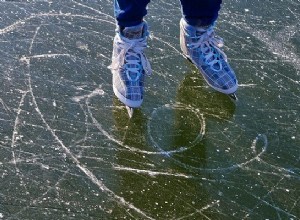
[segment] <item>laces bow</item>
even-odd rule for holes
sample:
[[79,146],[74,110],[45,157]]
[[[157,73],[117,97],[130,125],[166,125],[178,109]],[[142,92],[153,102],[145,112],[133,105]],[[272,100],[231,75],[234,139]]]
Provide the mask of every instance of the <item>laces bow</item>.
[[147,46],[146,38],[136,39],[128,39],[121,37],[117,34],[115,41],[118,46],[119,49],[120,47],[120,51],[117,57],[116,62],[112,63],[109,67],[109,68],[114,69],[118,69],[123,66],[124,66],[127,78],[131,81],[137,81],[140,77],[143,69],[147,75],[151,75],[152,72],[150,64],[143,51]]
[[219,37],[214,34],[213,26],[211,26],[203,33],[203,31],[199,36],[193,37],[190,38],[195,39],[195,43],[189,43],[187,46],[191,49],[197,49],[199,48],[201,52],[204,56],[204,59],[205,63],[209,65],[214,71],[220,71],[224,68],[221,61],[221,57],[223,57],[223,59],[227,60],[227,56],[226,55],[220,48],[224,45],[223,40],[223,39]]

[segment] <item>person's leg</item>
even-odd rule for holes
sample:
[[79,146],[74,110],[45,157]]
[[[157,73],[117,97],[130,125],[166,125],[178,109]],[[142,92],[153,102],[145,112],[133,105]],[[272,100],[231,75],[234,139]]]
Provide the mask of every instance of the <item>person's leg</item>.
[[234,94],[238,87],[237,79],[235,74],[228,62],[225,53],[220,49],[223,45],[223,39],[215,35],[214,30],[215,21],[218,17],[218,13],[221,5],[221,0],[181,0],[183,17],[180,22],[180,43],[183,53],[200,71],[206,81],[213,89],[226,94],[232,94],[231,97],[235,98]]
[[116,34],[114,40],[113,48],[112,63],[110,67],[113,75],[113,90],[118,99],[127,106],[134,108],[139,108],[143,101],[144,87],[144,76],[151,73],[151,67],[144,53],[144,50],[147,45],[148,29],[147,24],[143,19],[147,12],[146,7],[150,0],[115,0],[114,5],[117,24]]
[[221,6],[222,0],[179,0],[181,1],[182,9],[182,13],[183,17],[188,24],[194,26],[205,26],[213,24],[216,20]]
[[118,25],[122,27],[129,27],[138,25],[143,21],[143,17],[147,14],[147,10],[146,7],[150,0],[114,0],[114,5],[115,17]]

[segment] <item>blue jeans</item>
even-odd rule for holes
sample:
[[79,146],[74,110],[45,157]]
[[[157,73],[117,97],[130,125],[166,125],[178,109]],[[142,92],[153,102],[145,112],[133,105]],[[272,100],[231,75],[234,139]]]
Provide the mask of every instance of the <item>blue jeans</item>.
[[[217,19],[219,10],[221,6],[222,0],[180,0],[181,4],[182,14],[183,18],[185,19],[187,23],[193,26],[206,26],[212,24]],[[115,15],[118,25],[122,27],[126,27],[135,26],[141,23],[144,17],[147,13],[146,7],[150,0],[114,0]]]

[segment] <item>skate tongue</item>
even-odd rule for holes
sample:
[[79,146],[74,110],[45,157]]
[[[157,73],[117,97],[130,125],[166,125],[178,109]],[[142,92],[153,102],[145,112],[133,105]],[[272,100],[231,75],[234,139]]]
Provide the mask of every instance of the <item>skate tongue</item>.
[[128,39],[137,39],[142,38],[143,34],[144,23],[140,23],[142,24],[136,26],[130,27],[125,27],[121,32],[124,37]]
[[207,31],[211,26],[212,25],[208,25],[204,26],[198,26],[194,28],[199,32],[203,32],[202,33]]

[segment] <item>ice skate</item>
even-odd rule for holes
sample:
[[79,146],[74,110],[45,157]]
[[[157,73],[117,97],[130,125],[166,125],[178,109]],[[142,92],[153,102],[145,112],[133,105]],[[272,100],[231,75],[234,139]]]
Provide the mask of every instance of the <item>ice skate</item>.
[[213,29],[214,27],[213,25],[206,27],[195,27],[187,24],[185,20],[181,18],[180,25],[180,42],[181,48],[185,57],[193,63],[199,70],[203,76],[208,85],[217,91],[229,95],[233,100],[237,100],[235,93],[238,87],[238,84],[236,76],[234,72],[228,63],[227,58],[224,52],[220,49],[223,45],[223,41],[220,37],[216,36]]
[[150,75],[151,73],[151,68],[149,62],[144,54],[144,50],[147,46],[147,39],[148,33],[147,26],[146,22],[142,22],[141,24],[133,27],[127,27],[123,29],[119,27],[117,31],[116,35],[114,39],[113,48],[112,63],[109,68],[111,69],[113,76],[113,89],[114,93],[121,102],[125,104],[128,112],[129,117],[132,117],[134,109],[140,107],[143,101],[144,91],[144,82],[145,74]]

